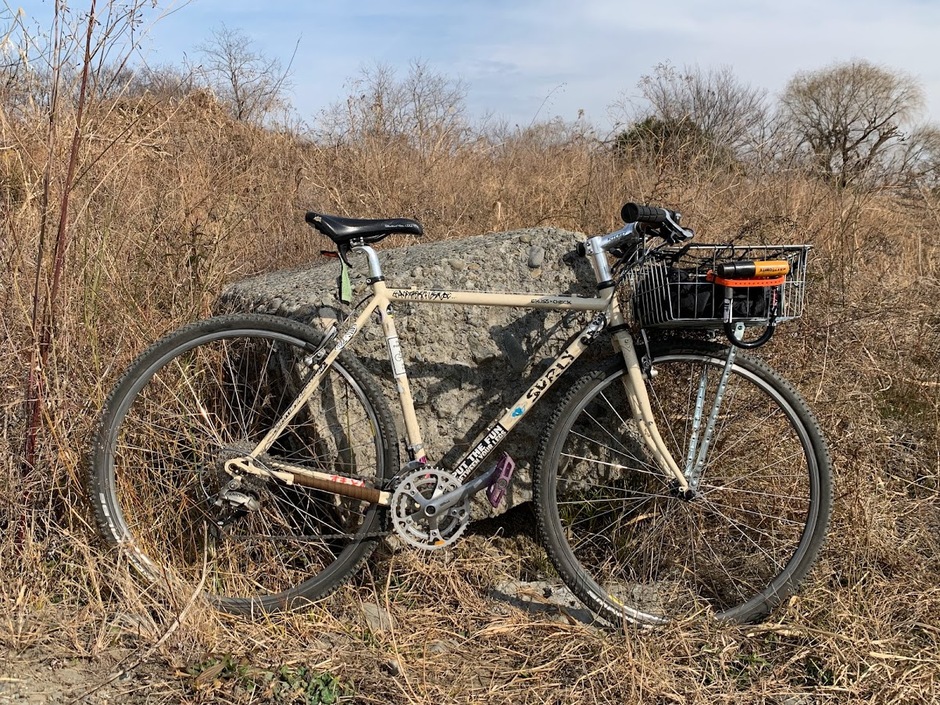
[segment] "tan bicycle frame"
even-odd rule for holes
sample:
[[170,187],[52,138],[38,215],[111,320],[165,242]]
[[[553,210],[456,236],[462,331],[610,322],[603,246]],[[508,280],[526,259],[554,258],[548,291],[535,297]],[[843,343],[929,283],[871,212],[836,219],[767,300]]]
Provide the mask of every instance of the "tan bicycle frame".
[[[268,450],[294,417],[313,395],[325,372],[343,350],[367,324],[373,313],[378,312],[399,399],[411,460],[424,464],[427,459],[401,348],[390,306],[394,303],[442,304],[592,312],[597,314],[518,400],[508,407],[453,471],[460,483],[471,474],[554,382],[580,355],[606,326],[613,327],[614,347],[623,355],[627,371],[624,382],[633,415],[645,443],[665,475],[674,477],[682,491],[688,490],[688,482],[669,451],[658,430],[643,379],[643,374],[632,338],[623,328],[623,315],[612,285],[602,290],[608,293],[597,297],[582,297],[552,294],[508,294],[492,292],[453,291],[387,287],[376,252],[368,245],[353,248],[369,258],[372,295],[354,322],[346,326],[324,358],[313,365],[314,373],[289,408],[247,457],[228,461],[229,467],[254,474],[269,475],[289,484],[300,484],[379,504],[388,504],[389,493],[365,487],[364,483],[315,471],[305,467],[277,462],[274,470],[257,467],[254,462]],[[610,280],[605,257],[602,261],[598,236],[589,240],[587,248],[599,282]]]

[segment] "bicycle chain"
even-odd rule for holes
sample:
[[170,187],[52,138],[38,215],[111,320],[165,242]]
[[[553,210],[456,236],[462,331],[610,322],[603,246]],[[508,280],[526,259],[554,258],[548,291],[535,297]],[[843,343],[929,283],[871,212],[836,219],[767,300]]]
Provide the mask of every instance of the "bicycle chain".
[[[378,531],[369,532],[360,536],[357,532],[340,534],[322,534],[314,536],[299,536],[293,535],[282,538],[294,540],[318,540],[323,541],[336,539],[365,540],[375,538],[382,538],[394,534],[394,531],[388,530]],[[278,538],[276,537],[267,537],[270,538]]]
[[350,539],[365,540],[373,538],[381,538],[392,535],[395,532],[388,530],[384,531],[379,531],[369,532],[359,537],[357,533],[341,534],[329,534],[319,535],[312,537],[299,537],[295,536],[289,537],[295,539],[306,539],[308,538],[320,540],[345,539]]

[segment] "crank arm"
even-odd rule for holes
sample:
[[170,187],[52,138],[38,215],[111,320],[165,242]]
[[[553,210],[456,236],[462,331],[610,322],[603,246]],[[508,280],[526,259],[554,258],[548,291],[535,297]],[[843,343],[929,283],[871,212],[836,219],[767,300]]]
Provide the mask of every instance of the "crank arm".
[[466,499],[471,497],[488,486],[499,472],[498,464],[489,472],[483,474],[454,490],[428,502],[422,507],[421,512],[425,517],[433,517],[461,503]]

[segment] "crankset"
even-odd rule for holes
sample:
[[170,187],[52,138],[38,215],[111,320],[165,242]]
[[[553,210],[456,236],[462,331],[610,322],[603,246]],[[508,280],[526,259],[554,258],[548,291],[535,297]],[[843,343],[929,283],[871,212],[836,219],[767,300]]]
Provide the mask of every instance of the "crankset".
[[454,505],[438,511],[432,501],[460,488],[460,484],[452,474],[432,467],[424,467],[413,472],[400,481],[392,495],[390,505],[393,527],[397,535],[409,545],[426,550],[438,550],[451,545],[457,541],[466,529],[470,516],[470,497],[466,496]]

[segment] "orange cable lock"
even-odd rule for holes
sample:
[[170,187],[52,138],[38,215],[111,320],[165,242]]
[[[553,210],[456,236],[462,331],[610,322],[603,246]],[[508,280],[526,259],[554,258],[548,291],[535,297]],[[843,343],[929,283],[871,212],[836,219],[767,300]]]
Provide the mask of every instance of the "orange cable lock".
[[781,260],[770,260],[766,261],[740,261],[720,263],[716,267],[717,273],[710,269],[706,276],[706,280],[718,284],[731,287],[760,287],[777,286],[783,284],[790,269],[789,261]]

